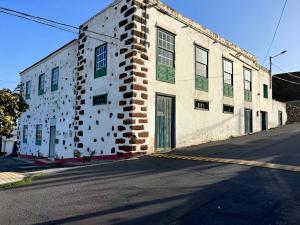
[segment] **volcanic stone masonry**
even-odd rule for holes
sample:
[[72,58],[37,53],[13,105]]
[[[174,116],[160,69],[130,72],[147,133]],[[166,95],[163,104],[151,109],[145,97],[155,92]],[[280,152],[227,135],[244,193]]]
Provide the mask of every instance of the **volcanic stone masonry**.
[[[104,149],[99,152],[92,152],[97,150],[90,149],[89,145],[89,141],[84,142],[82,138],[86,129],[85,123],[87,123],[84,106],[88,100],[86,80],[89,75],[86,72],[87,61],[85,52],[88,51],[86,44],[87,40],[86,34],[89,29],[89,24],[82,25],[79,37],[77,73],[76,94],[76,114],[74,123],[75,135],[74,139],[76,148],[74,155],[79,153],[87,155],[98,154],[112,154],[116,153],[121,154],[131,152],[142,152],[148,150],[147,139],[149,135],[147,128],[148,121],[147,116],[147,98],[148,100],[147,87],[148,83],[147,76],[148,69],[146,64],[148,60],[147,49],[150,45],[147,39],[147,34],[149,30],[147,26],[147,20],[149,16],[147,13],[147,7],[148,3],[134,0],[126,0],[124,5],[114,8],[119,11],[121,16],[116,28],[114,30],[114,36],[119,37],[119,41],[117,50],[113,55],[117,59],[118,63],[112,67],[111,73],[119,72],[118,76],[119,82],[118,90],[120,94],[118,99],[114,99],[117,101],[117,113],[109,112],[109,116],[101,120],[111,120],[106,126],[101,126],[101,121],[96,121],[96,126],[88,129],[107,129],[106,137],[94,137],[93,142],[98,142],[100,138],[103,144],[108,139],[114,138],[114,145],[111,145],[110,153]],[[112,94],[114,90],[113,84],[110,84]],[[93,120],[93,115],[90,115],[89,119]],[[108,102],[108,104],[113,104],[116,102]]]

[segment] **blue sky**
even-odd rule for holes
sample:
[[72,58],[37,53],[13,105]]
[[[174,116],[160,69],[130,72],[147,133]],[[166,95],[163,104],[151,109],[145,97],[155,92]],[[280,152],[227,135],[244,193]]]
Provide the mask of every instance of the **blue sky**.
[[[261,63],[264,58],[271,40],[285,0],[228,0],[224,1],[216,0],[164,0],[162,1],[194,20],[255,55],[259,58]],[[2,32],[0,34],[0,88],[6,87],[13,89],[19,81],[19,71],[29,66],[76,37],[72,34],[20,19],[5,15],[0,13],[0,27]],[[0,6],[22,11],[31,14],[78,26],[109,4],[113,0],[92,0],[86,1],[83,5],[80,1],[68,0],[61,0],[57,1],[49,0],[0,0]],[[273,55],[285,50],[289,50],[286,54],[274,59],[274,63],[286,71],[296,71],[300,70],[300,46],[299,42],[300,32],[300,25],[299,27],[300,16],[299,12],[300,6],[300,0],[289,0],[276,38],[270,53]],[[268,66],[267,60],[264,66]],[[279,72],[274,69],[274,72]]]

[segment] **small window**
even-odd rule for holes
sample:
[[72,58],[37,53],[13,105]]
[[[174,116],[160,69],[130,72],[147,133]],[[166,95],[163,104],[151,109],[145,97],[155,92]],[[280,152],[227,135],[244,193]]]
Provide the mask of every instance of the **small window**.
[[45,74],[41,74],[39,77],[38,90],[38,95],[43,95],[44,93],[44,88],[45,78]]
[[209,110],[209,102],[199,100],[195,100],[194,103],[195,110],[196,109]]
[[26,99],[30,99],[31,85],[31,81],[27,81],[26,84],[25,97]]
[[93,104],[94,106],[98,105],[102,105],[107,104],[107,94],[105,94],[103,95],[94,96],[93,99]]
[[223,113],[228,113],[233,114],[234,112],[234,107],[229,105],[223,105]]
[[268,85],[264,84],[263,86],[263,90],[264,98],[268,98]]
[[28,125],[24,125],[23,128],[23,143],[27,143],[28,139]]
[[107,44],[105,44],[101,46],[96,48],[95,51],[95,73],[94,77],[96,78],[104,76],[107,74]]
[[40,124],[38,125],[36,125],[36,145],[41,145],[42,139],[42,125]]
[[51,91],[55,91],[58,90],[59,74],[59,67],[57,67],[52,70],[51,86]]

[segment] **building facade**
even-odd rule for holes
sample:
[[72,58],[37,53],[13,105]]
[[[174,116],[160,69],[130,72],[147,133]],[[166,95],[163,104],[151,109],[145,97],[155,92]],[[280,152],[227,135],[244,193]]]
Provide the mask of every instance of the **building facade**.
[[156,0],[116,0],[112,4],[83,24],[78,38],[36,64],[21,72],[21,79],[25,96],[31,108],[21,117],[19,129],[21,154],[29,154],[55,157],[73,158],[87,156],[113,155],[131,153],[149,153],[157,150],[188,146],[269,129],[285,123],[286,119],[285,104],[273,100],[268,70],[259,65],[256,57]]

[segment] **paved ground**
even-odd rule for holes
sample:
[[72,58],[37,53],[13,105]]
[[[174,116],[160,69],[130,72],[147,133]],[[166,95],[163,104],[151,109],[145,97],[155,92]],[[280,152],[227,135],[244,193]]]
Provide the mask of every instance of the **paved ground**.
[[0,157],[0,173],[3,172],[14,172],[23,173],[35,171],[45,169],[45,167],[36,166],[33,161],[25,160],[21,159],[17,159],[10,157]]
[[[135,160],[118,162],[72,170],[41,178],[30,185],[0,192],[0,225],[29,224],[115,224],[119,225],[132,224],[178,225],[176,224],[219,225],[300,225],[300,173],[227,164],[210,163],[197,161],[166,159],[145,157]],[[189,150],[176,150],[176,154],[231,158],[237,158],[286,164],[300,165],[300,125],[291,125],[273,131],[206,145],[194,147]]]
[[26,177],[23,174],[11,172],[1,172],[0,175],[0,186],[3,185],[9,184],[11,183],[15,183],[24,179]]

